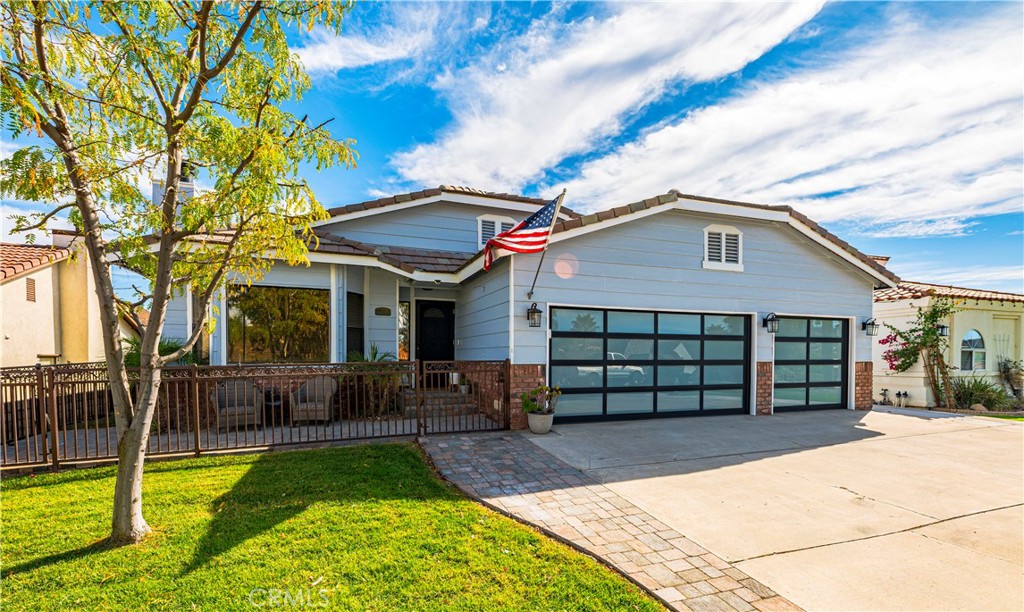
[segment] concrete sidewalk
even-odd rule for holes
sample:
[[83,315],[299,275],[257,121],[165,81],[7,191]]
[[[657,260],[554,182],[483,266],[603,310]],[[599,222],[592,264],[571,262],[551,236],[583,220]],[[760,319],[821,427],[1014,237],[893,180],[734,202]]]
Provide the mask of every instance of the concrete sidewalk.
[[1024,423],[979,417],[950,417],[915,411],[829,411],[758,417],[738,416],[558,426],[553,435],[524,437],[581,470],[648,513],[804,608],[833,610],[952,609],[977,610],[1024,610]]

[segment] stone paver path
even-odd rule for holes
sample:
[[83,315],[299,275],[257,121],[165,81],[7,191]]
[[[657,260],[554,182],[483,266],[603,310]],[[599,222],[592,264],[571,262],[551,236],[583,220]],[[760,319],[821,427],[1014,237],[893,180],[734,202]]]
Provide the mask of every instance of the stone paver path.
[[559,537],[603,561],[652,593],[670,608],[683,611],[728,610],[800,610],[795,605],[632,504],[588,476],[544,451],[516,432],[431,435],[421,439],[421,444],[443,476],[468,495]]

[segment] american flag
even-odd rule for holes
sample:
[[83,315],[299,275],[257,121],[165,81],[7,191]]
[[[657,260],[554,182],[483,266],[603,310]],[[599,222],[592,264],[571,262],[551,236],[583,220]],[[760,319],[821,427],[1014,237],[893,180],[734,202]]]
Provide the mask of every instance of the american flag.
[[497,235],[489,240],[484,247],[484,256],[483,267],[485,271],[489,270],[494,260],[510,253],[537,253],[545,250],[558,209],[564,196],[564,192],[513,228]]

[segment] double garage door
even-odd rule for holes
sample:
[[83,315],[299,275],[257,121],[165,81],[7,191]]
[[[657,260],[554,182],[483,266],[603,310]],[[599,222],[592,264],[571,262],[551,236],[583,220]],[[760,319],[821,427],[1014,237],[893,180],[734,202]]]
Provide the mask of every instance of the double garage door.
[[[744,315],[591,309],[553,307],[550,314],[549,380],[564,390],[557,409],[558,422],[600,419],[750,413],[751,318]],[[781,317],[775,344],[773,403],[775,412],[837,408],[845,408],[848,388],[848,321],[839,319]]]
[[745,413],[749,411],[750,352],[751,320],[746,316],[723,314],[675,313],[552,307],[550,316],[549,379],[565,392],[559,400],[557,415],[559,421],[700,414]]

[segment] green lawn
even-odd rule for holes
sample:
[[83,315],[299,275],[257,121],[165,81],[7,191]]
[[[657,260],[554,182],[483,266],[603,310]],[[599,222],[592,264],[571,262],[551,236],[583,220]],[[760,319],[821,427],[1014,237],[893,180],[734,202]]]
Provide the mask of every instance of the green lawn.
[[985,414],[981,416],[986,416],[988,417],[1005,419],[1007,420],[1024,421],[1024,416],[1003,415],[993,414]]
[[658,610],[660,606],[623,578],[589,558],[462,497],[431,474],[418,449],[409,445],[379,445],[163,462],[147,465],[144,510],[154,533],[140,545],[109,550],[100,543],[108,530],[113,468],[86,469],[32,478],[5,478],[2,484],[2,588],[0,607],[12,610],[47,609],[202,609],[211,610],[273,608],[287,603],[361,610],[585,610]]

